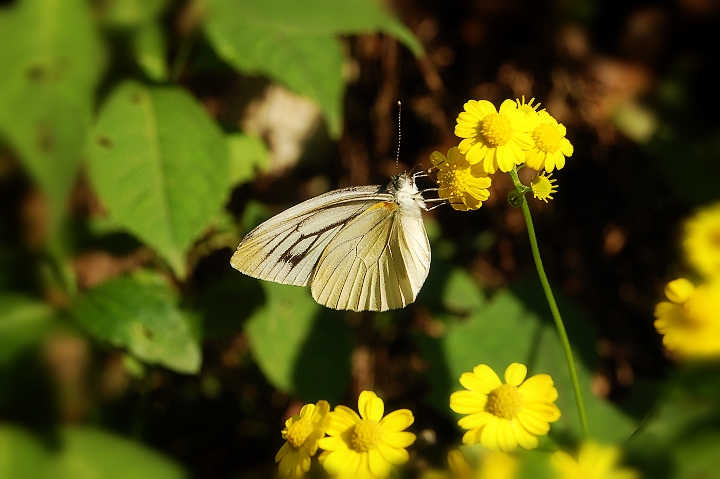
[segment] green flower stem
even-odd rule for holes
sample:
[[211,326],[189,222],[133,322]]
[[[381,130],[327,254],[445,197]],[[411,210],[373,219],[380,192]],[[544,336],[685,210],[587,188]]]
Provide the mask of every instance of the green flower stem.
[[550,308],[565,354],[572,382],[582,429],[584,437],[588,437],[588,428],[587,417],[576,367],[572,353],[571,347],[563,321],[544,269],[540,255],[534,228],[528,204],[524,193],[529,189],[521,183],[517,174],[517,170],[513,169],[510,174],[516,189],[521,197],[520,204],[527,228],[534,260],[544,292]]

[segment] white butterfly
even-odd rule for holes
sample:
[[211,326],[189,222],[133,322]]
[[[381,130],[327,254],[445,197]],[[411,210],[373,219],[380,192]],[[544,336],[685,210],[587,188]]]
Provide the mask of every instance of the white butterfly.
[[284,284],[310,287],[313,298],[319,303],[332,309],[362,311],[383,311],[404,307],[414,301],[428,274],[431,256],[429,242],[420,212],[427,209],[422,193],[417,187],[413,176],[405,173],[393,177],[387,187],[375,186],[352,187],[332,191],[306,201],[271,218],[248,233],[238,246],[230,264],[239,271],[252,277]]

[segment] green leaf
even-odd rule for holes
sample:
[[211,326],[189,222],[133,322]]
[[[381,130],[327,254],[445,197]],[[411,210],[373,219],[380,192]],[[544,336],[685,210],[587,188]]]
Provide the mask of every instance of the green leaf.
[[107,101],[100,112],[89,153],[89,169],[92,182],[114,220],[140,239],[156,249],[159,254],[167,260],[178,276],[185,277],[187,270],[185,255],[187,250],[221,208],[226,200],[229,187],[229,161],[225,139],[219,128],[207,115],[200,105],[182,89],[171,87],[148,87],[132,82],[126,82],[119,86]]
[[167,42],[165,36],[164,30],[159,22],[149,22],[142,25],[133,35],[133,49],[137,62],[148,77],[152,80],[158,82],[164,82],[168,80],[169,72],[167,61]]
[[253,179],[257,173],[267,170],[270,165],[268,150],[264,143],[260,138],[240,133],[227,135],[228,146],[230,158],[230,178],[231,184],[236,185],[247,182]]
[[445,307],[450,311],[457,313],[470,313],[475,311],[485,305],[485,300],[484,295],[477,285],[473,277],[462,268],[456,268],[451,271],[444,288],[443,297],[443,302]]
[[99,44],[85,0],[27,0],[21,2],[4,17],[0,35],[0,142],[6,141],[19,157],[47,197],[54,226],[65,210],[68,196],[74,182],[91,118],[95,88],[102,64],[99,57]]
[[135,442],[88,427],[65,428],[63,435],[64,447],[57,461],[56,471],[60,471],[60,477],[70,479],[92,479],[96,478],[111,479],[177,479],[188,477],[179,466],[169,459]]
[[23,350],[36,342],[42,335],[53,318],[56,311],[46,303],[40,302],[31,298],[19,295],[6,295],[0,295],[0,364],[5,363]]
[[313,0],[298,2],[291,0],[272,0],[261,2],[249,0],[213,0],[210,5],[209,16],[205,26],[208,37],[220,57],[243,73],[267,75],[299,93],[310,97],[318,103],[326,119],[331,136],[336,137],[340,134],[344,85],[342,74],[343,53],[337,35],[376,31],[382,31],[393,35],[411,48],[417,56],[422,54],[422,47],[409,30],[396,20],[372,0]]
[[267,299],[266,304],[255,312],[248,321],[246,330],[255,359],[266,376],[274,386],[286,392],[294,394],[308,401],[323,399],[333,402],[339,398],[350,378],[350,362],[351,347],[349,331],[338,312],[319,306],[312,298],[308,289],[266,282],[261,282]]
[[126,28],[143,27],[150,21],[160,15],[168,4],[168,0],[113,0],[102,2],[100,10],[100,18],[103,24],[116,28]]
[[37,438],[19,428],[0,424],[0,477],[18,479],[54,478],[59,479],[177,479],[187,477],[183,469],[169,459],[132,441],[91,428],[81,427],[65,428],[61,435],[61,447],[57,452],[46,449]]
[[186,317],[177,305],[177,300],[171,290],[158,282],[139,277],[120,277],[101,284],[80,296],[71,311],[74,319],[95,337],[118,347],[125,347],[138,358],[148,363],[160,364],[181,373],[195,373],[199,370],[201,362],[201,353],[199,345],[193,337]]
[[[552,434],[569,434],[579,438],[581,433],[575,400],[564,353],[539,284],[533,281],[499,292],[487,306],[476,311],[468,320],[462,321],[449,319],[446,334],[438,341],[420,337],[419,342],[430,365],[428,377],[434,388],[430,400],[436,407],[449,412],[449,395],[454,391],[462,389],[458,381],[461,374],[482,363],[487,364],[502,377],[506,367],[514,361],[528,365],[529,375],[544,373],[551,375],[559,392],[559,397],[556,403],[562,412],[562,419],[552,425]],[[588,415],[592,437],[604,440],[618,440],[626,438],[632,430],[633,422],[608,402],[593,395],[590,389],[594,356],[594,334],[586,318],[570,303],[559,296],[558,301],[573,348]]]

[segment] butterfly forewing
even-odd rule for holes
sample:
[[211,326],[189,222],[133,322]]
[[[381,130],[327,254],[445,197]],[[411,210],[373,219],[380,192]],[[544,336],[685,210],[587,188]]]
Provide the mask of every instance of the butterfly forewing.
[[393,196],[381,192],[380,186],[366,186],[336,190],[306,201],[277,215],[263,223],[249,233],[239,245],[231,260],[231,264],[235,269],[255,278],[299,286],[307,285],[317,262],[325,248],[338,233],[366,210],[379,202],[391,200]]

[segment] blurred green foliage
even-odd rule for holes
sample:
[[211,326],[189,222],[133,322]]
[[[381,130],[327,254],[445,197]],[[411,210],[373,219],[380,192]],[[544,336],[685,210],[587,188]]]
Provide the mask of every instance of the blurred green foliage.
[[[347,111],[349,35],[383,33],[406,47],[409,55],[424,56],[423,46],[410,29],[373,0],[218,0],[175,2],[167,0],[22,0],[0,9],[0,188],[4,188],[0,257],[0,478],[134,478],[215,477],[260,477],[270,471],[283,419],[301,403],[322,399],[350,405],[361,373],[354,369],[359,352],[377,351],[376,384],[395,402],[414,406],[419,429],[437,431],[438,443],[419,444],[433,461],[460,440],[447,400],[462,373],[483,362],[501,372],[511,361],[527,363],[530,374],[551,373],[559,390],[562,417],[529,465],[555,446],[575,443],[581,435],[563,352],[536,281],[528,280],[480,284],[460,251],[485,252],[501,243],[495,233],[428,221],[434,256],[430,275],[416,306],[379,315],[339,313],[317,306],[306,289],[258,282],[229,269],[228,257],[242,235],[278,209],[274,204],[299,200],[286,191],[279,199],[252,189],[273,166],[266,139],[248,132],[202,93],[209,89],[230,89],[242,80],[264,78],[312,101],[322,114],[327,142],[336,141],[353,118]],[[559,297],[579,366],[593,436],[622,443],[657,400],[658,419],[628,445],[629,459],[651,477],[691,479],[718,477],[718,391],[715,371],[682,370],[667,382],[654,370],[657,388],[629,392],[630,401],[610,401],[591,393],[598,366],[598,333],[591,317],[572,300]],[[692,203],[718,198],[716,162],[708,166],[707,157],[718,157],[718,131],[712,125],[697,133],[673,116],[678,104],[673,88],[683,72],[670,74],[652,109],[632,104],[615,112],[614,123],[666,169],[678,196]],[[22,218],[36,196],[42,198],[38,226]],[[423,82],[442,95],[427,58],[422,58]],[[435,97],[414,107],[466,101]],[[262,96],[248,87],[245,104]],[[677,173],[678,157],[694,166]],[[576,9],[594,11],[594,2],[580,2]],[[219,84],[202,80],[211,73],[224,79]]]

